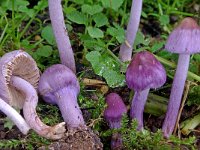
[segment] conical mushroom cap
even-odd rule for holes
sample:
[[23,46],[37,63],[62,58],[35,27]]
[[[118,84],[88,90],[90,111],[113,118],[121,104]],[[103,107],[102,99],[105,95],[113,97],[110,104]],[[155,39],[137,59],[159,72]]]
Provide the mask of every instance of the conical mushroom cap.
[[171,52],[174,53],[183,53],[187,54],[200,53],[200,43],[199,45],[200,37],[200,28],[194,19],[188,17],[184,19],[183,19],[177,28],[174,29],[169,36],[167,42],[165,46],[166,50]]
[[13,51],[4,55],[0,60],[0,97],[6,101],[9,104],[17,108],[21,109],[23,106],[23,105],[25,98],[23,94],[10,85],[10,80],[11,76],[17,76],[27,81],[32,85],[33,85],[35,89],[37,88],[39,80],[40,74],[39,75],[39,70],[36,63],[32,57],[27,53],[21,50],[17,50]]
[[107,95],[106,98],[107,107],[104,112],[104,116],[105,120],[109,123],[110,128],[120,128],[121,124],[122,116],[127,113],[127,109],[122,99],[118,94],[114,93],[111,93]]
[[136,54],[135,55],[131,61],[131,62],[128,67],[126,73],[126,82],[128,86],[130,89],[134,89],[135,91],[139,91],[151,88],[156,88],[160,87],[165,83],[166,79],[166,72],[164,68],[160,62],[154,57],[154,55],[149,52],[145,51],[143,51]]

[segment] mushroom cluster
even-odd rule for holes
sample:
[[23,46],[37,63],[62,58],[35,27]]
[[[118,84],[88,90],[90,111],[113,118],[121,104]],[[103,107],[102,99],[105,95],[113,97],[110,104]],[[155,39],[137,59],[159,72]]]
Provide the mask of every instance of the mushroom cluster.
[[[29,128],[33,129],[40,135],[47,138],[52,139],[60,139],[63,135],[65,131],[65,123],[60,123],[52,127],[47,125],[42,122],[36,112],[36,108],[38,101],[37,91],[36,91],[38,84],[40,75],[37,66],[35,62],[31,56],[25,52],[21,50],[17,50],[6,54],[0,59],[0,68],[1,72],[0,83],[1,87],[0,88],[0,98],[7,103],[0,102],[2,103],[1,109],[18,127],[22,132],[22,133],[27,134]],[[20,114],[13,110],[11,111],[6,110],[7,108],[12,109],[11,106],[18,109],[23,109],[23,113],[25,120],[21,117],[20,118]]]

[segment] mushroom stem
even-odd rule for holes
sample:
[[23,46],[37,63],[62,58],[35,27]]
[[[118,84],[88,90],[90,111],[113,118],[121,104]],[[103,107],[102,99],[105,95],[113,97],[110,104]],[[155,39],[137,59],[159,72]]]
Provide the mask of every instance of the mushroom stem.
[[126,42],[123,43],[120,47],[119,56],[120,58],[123,62],[130,61],[132,57],[132,48],[136,35],[136,34],[138,30],[140,19],[142,8],[142,0],[132,0],[132,3],[130,17],[126,32]]
[[68,87],[61,89],[54,93],[57,98],[57,105],[58,105],[61,112],[63,118],[66,123],[67,123],[68,129],[71,128],[77,128],[81,126],[85,126],[85,123],[83,118],[82,113],[77,102],[77,94],[76,90],[73,90],[73,87]]
[[26,135],[28,132],[30,128],[29,126],[21,115],[12,107],[0,98],[0,109],[3,113],[7,115],[7,116],[18,128],[22,133]]
[[65,25],[64,18],[62,10],[61,0],[48,0],[49,5],[49,9],[50,17],[52,25],[53,30],[57,44],[61,61],[62,64],[68,67],[75,73],[76,71],[75,62],[72,48],[70,42],[67,30]]
[[149,92],[150,89],[146,89],[142,91],[135,91],[135,93],[132,101],[130,113],[130,117],[133,119],[136,119],[138,123],[138,128],[136,129],[141,130],[143,129],[143,116],[144,108]]
[[120,133],[113,133],[112,137],[111,138],[111,150],[114,150],[121,149],[123,145],[122,137]]
[[185,83],[189,66],[190,56],[189,54],[180,54],[179,56],[178,63],[172,86],[171,91],[169,102],[166,115],[165,118],[162,128],[163,133],[166,138],[170,138],[169,137],[172,133],[174,129],[176,121],[178,114],[179,109],[181,102],[182,97]]
[[21,78],[16,76],[12,76],[10,84],[18,90],[22,91],[25,97],[25,101],[23,107],[23,111],[24,117],[26,121],[33,130],[34,130],[40,135],[47,138],[52,139],[61,139],[65,131],[65,126],[64,128],[65,123],[60,123],[52,127],[50,126],[48,126],[42,122],[36,112],[36,107],[38,102],[38,98],[37,93],[33,86],[25,80]]

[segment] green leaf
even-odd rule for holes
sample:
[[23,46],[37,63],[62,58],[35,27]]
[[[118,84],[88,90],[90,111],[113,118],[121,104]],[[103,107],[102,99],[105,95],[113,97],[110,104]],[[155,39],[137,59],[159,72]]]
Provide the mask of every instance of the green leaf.
[[134,46],[133,46],[135,50],[136,48],[136,46],[140,44],[142,44],[146,46],[148,46],[150,42],[150,40],[149,39],[145,39],[145,38],[144,34],[140,31],[138,31],[136,35],[136,37],[134,42]]
[[101,0],[102,4],[105,8],[111,8],[117,11],[122,4],[123,4],[124,0]]
[[29,17],[33,17],[35,13],[36,12],[32,9],[28,9],[27,7],[21,6],[19,8],[20,13],[21,12],[22,12],[26,13]]
[[99,27],[109,24],[107,16],[101,13],[97,13],[99,14],[95,14],[93,18],[94,21],[97,27]]
[[87,14],[92,15],[102,12],[103,8],[99,5],[92,5],[84,4],[83,6],[82,4],[81,10],[82,8],[82,12]]
[[78,24],[82,24],[86,25],[88,21],[88,19],[86,15],[80,12],[76,11],[72,11],[71,13],[67,15],[67,18],[71,21]]
[[36,52],[37,55],[40,56],[45,57],[49,57],[52,53],[52,47],[50,46],[43,46],[39,48],[38,48]]
[[65,14],[69,14],[73,12],[74,11],[76,11],[76,8],[72,7],[64,7],[63,10],[65,13]]
[[48,1],[44,0],[40,0],[36,6],[34,6],[34,9],[37,10],[44,10],[47,6],[48,8]]
[[125,39],[125,33],[124,29],[119,26],[115,26],[117,27],[110,27],[107,29],[107,33],[112,36],[116,38],[119,43],[123,43]]
[[119,64],[118,64],[114,61],[112,57],[111,57],[107,54],[106,53],[102,55],[97,51],[91,51],[93,52],[89,52],[86,56],[86,59],[90,62],[95,73],[100,76],[104,77],[107,83],[110,87],[117,87],[122,86],[124,85],[125,77],[124,75],[120,73],[120,68]]
[[87,28],[89,35],[93,38],[103,38],[104,36],[103,31],[98,28],[92,27],[91,26]]
[[7,117],[5,119],[4,128],[9,128],[7,129],[11,130],[15,124]]
[[44,27],[41,34],[42,38],[46,40],[49,44],[54,45],[55,43],[55,39],[52,28],[51,26],[47,26],[45,27]]
[[165,25],[169,24],[169,22],[170,20],[168,15],[161,15],[159,18],[160,23],[162,24],[160,25]]
[[151,52],[154,52],[160,49],[164,46],[165,42],[163,40],[162,42],[158,42],[153,45],[151,49]]

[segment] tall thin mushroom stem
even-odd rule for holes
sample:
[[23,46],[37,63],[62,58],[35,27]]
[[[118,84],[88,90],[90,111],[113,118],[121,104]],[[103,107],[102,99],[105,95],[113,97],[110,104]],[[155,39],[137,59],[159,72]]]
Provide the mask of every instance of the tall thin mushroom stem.
[[162,129],[164,136],[168,138],[172,133],[174,129],[176,121],[178,114],[179,109],[181,102],[182,97],[185,83],[187,76],[187,72],[189,67],[190,55],[188,54],[179,54],[179,56],[177,68],[174,78],[173,83],[171,90],[170,98],[165,119],[163,124]]
[[130,61],[132,57],[132,47],[135,40],[136,34],[138,30],[140,19],[142,8],[142,0],[132,0],[132,3],[130,17],[126,32],[126,39],[125,43],[122,44],[120,48],[119,55],[120,58],[123,62]]
[[29,126],[21,115],[12,107],[3,100],[0,97],[0,110],[15,124],[22,133],[26,135],[28,132],[30,128]]
[[52,139],[58,139],[62,138],[63,134],[65,131],[65,126],[64,128],[65,123],[60,123],[52,127],[50,126],[48,126],[42,122],[36,112],[36,107],[38,102],[38,98],[37,93],[33,86],[25,80],[21,78],[16,76],[12,76],[10,84],[18,90],[22,92],[25,96],[25,100],[23,108],[23,113],[26,121],[30,126],[33,130],[34,130],[40,135],[47,138]]
[[61,0],[48,0],[49,5],[49,9],[50,17],[54,34],[55,36],[58,48],[61,61],[62,64],[68,67],[75,73],[76,71],[75,62],[72,48],[70,42],[67,30],[65,25],[63,13],[62,9]]

